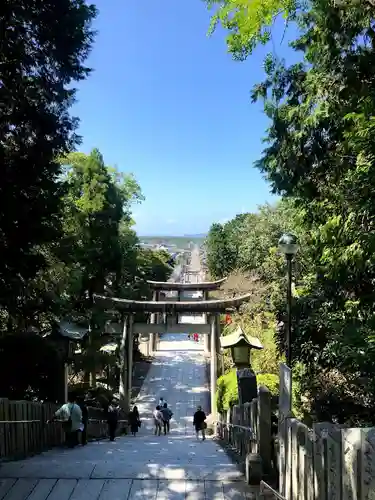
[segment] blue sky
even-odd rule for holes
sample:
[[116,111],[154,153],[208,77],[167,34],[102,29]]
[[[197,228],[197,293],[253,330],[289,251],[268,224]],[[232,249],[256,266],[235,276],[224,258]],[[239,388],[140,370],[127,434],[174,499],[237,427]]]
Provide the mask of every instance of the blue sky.
[[[210,16],[201,0],[167,0],[143,2],[139,0],[98,0],[96,4],[100,12],[95,24],[98,34],[88,63],[94,70],[89,79],[79,85],[78,101],[72,112],[81,119],[79,132],[83,137],[82,151],[88,152],[96,146],[101,151],[107,164],[115,165],[124,172],[133,172],[142,188],[146,201],[133,209],[139,235],[170,235],[200,233],[207,231],[212,222],[221,222],[245,211],[255,211],[258,204],[274,200],[261,174],[251,166],[260,156],[267,123],[260,104],[251,104],[249,95],[252,85],[263,80],[262,60],[269,48],[261,48],[245,63],[234,62],[227,53],[224,32],[219,30],[210,39],[206,36]],[[286,42],[280,45],[283,29],[281,21],[275,30],[273,47],[280,56],[286,49]]]

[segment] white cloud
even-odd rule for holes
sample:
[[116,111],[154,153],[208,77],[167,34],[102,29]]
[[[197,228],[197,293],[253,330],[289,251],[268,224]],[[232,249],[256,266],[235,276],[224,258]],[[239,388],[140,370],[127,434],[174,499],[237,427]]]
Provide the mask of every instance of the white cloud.
[[169,219],[165,222],[168,224],[175,224],[177,221],[174,219]]
[[226,218],[224,218],[219,221],[220,224],[224,224],[226,223],[231,219],[228,217]]

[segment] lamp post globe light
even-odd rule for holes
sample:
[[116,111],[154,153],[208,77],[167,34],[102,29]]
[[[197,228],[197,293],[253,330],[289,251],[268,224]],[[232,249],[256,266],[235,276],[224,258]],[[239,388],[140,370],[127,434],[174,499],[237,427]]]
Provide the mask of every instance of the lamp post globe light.
[[278,243],[279,249],[285,256],[287,260],[288,259],[292,260],[294,256],[298,251],[299,247],[297,237],[294,235],[290,233],[284,233],[280,238]]
[[221,349],[231,349],[232,360],[236,368],[239,399],[239,403],[242,404],[250,402],[257,397],[257,383],[256,376],[251,367],[250,354],[252,349],[263,349],[263,346],[257,338],[247,336],[240,327],[235,332],[229,335],[220,337]]
[[291,339],[292,333],[292,317],[291,313],[292,297],[292,262],[294,257],[298,251],[299,247],[297,237],[290,233],[284,233],[280,238],[278,244],[280,252],[284,254],[287,265],[287,314],[286,337],[286,358],[288,367],[291,368],[292,360],[292,343]]

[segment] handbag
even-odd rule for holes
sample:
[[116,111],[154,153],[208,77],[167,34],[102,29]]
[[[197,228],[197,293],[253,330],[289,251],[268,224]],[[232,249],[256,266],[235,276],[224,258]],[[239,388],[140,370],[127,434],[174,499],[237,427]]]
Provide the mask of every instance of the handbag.
[[140,429],[141,425],[141,420],[138,420],[138,426]]

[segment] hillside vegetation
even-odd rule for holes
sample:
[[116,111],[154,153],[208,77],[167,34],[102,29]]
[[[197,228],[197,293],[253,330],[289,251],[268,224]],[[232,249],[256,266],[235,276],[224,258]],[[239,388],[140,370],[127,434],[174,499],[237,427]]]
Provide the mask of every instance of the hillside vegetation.
[[[312,418],[356,425],[375,425],[375,381],[373,370],[375,359],[375,275],[374,200],[375,148],[375,56],[374,2],[312,0],[308,2],[276,0],[253,2],[246,0],[206,0],[208,7],[213,9],[212,32],[218,23],[226,30],[228,50],[238,62],[250,58],[256,46],[271,41],[273,24],[283,15],[286,31],[292,24],[290,48],[294,53],[294,63],[288,64],[275,52],[275,39],[263,63],[265,78],[251,89],[252,102],[263,103],[269,126],[264,136],[265,149],[255,165],[270,184],[272,191],[283,199],[275,207],[261,207],[258,213],[240,215],[226,225],[213,224],[208,240],[209,268],[216,278],[237,271],[254,273],[264,291],[242,318],[248,329],[256,318],[270,313],[268,325],[273,329],[275,343],[279,353],[284,352],[285,288],[285,264],[277,249],[277,239],[285,229],[298,235],[301,247],[294,266],[293,343],[293,377],[298,379],[304,408]],[[261,336],[264,328],[257,327]]]
[[[239,326],[250,335],[259,337],[265,349],[251,353],[251,363],[254,370],[262,375],[258,377],[258,382],[266,385],[275,393],[279,362],[284,359],[285,343],[286,267],[284,257],[278,252],[278,240],[281,234],[287,230],[294,232],[299,237],[300,249],[293,266],[293,356],[294,410],[310,424],[313,420],[328,420],[366,426],[374,421],[369,405],[373,398],[371,367],[373,353],[371,331],[365,337],[363,328],[354,322],[354,302],[342,301],[342,314],[338,316],[338,305],[331,302],[344,291],[331,286],[331,276],[322,273],[322,260],[317,261],[317,250],[322,243],[305,227],[304,214],[293,199],[285,199],[274,205],[263,205],[257,213],[242,214],[223,225],[213,223],[207,239],[207,260],[212,278],[229,277],[216,296],[230,296],[252,292],[252,300],[240,307],[240,311],[232,316],[232,324],[225,326],[224,334],[230,333]],[[237,401],[237,386],[228,351],[225,355],[226,374],[218,380],[218,404],[222,409]],[[339,279],[347,279],[347,270]],[[349,285],[344,280],[340,285],[345,288]]]

